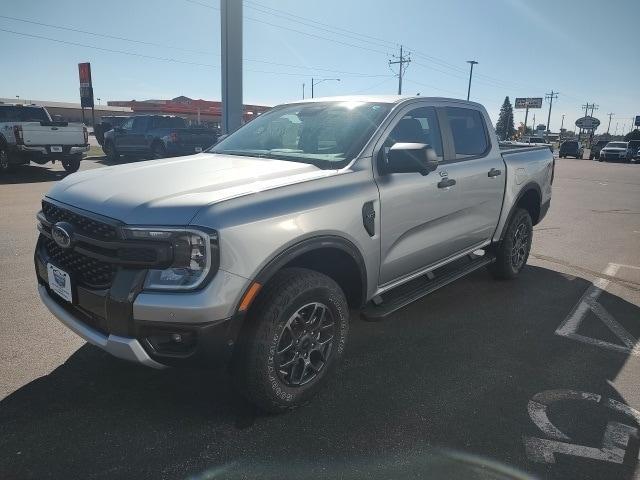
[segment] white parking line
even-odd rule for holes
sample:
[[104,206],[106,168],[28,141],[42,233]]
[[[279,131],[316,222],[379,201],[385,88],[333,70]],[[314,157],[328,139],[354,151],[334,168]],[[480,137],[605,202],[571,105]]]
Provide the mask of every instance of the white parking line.
[[[573,340],[630,355],[640,356],[640,347],[636,338],[632,335],[619,323],[614,318],[597,300],[602,293],[610,283],[608,279],[598,277],[584,293],[578,302],[566,318],[558,327],[555,332],[556,334]],[[582,335],[577,333],[582,322],[591,310],[603,323],[623,344],[618,344]],[[606,277],[614,277],[621,267],[640,270],[640,267],[614,263],[610,263],[602,273]]]
[[526,454],[532,462],[554,464],[558,454],[622,464],[630,444],[630,438],[638,438],[638,428],[615,421],[608,421],[603,434],[600,448],[574,443],[572,439],[549,420],[547,410],[553,404],[559,402],[590,402],[625,415],[635,422],[640,421],[640,412],[629,406],[610,398],[604,398],[600,395],[595,393],[561,389],[540,392],[533,396],[529,402],[528,409],[531,420],[548,438],[542,438],[523,436]]

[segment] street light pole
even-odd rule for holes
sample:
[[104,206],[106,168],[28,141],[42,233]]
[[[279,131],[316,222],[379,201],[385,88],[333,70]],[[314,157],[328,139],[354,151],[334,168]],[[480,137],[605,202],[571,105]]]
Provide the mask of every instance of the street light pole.
[[325,81],[341,81],[340,78],[325,78],[317,80],[317,81],[312,78],[311,85],[311,98],[314,98],[314,89],[315,85],[317,85]]
[[470,65],[470,71],[468,87],[467,100],[468,101],[470,97],[470,92],[472,77],[473,72],[473,68],[475,64],[478,64],[478,62],[474,60],[469,60],[465,63],[469,63]]

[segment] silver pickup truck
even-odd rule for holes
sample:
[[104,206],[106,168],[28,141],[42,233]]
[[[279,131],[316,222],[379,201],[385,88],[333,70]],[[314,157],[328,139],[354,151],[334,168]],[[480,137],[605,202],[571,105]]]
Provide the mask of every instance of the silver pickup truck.
[[306,403],[322,385],[346,349],[350,318],[359,314],[366,320],[379,320],[457,278],[485,266],[498,278],[514,278],[527,263],[533,227],[549,210],[554,172],[554,158],[546,146],[501,151],[485,108],[475,103],[443,98],[380,96],[331,97],[283,105],[261,115],[202,154],[75,173],[54,186],[44,199],[38,218],[39,238],[34,256],[40,297],[53,314],[78,335],[118,357],[154,367],[230,362],[233,380],[248,399],[267,411],[282,411]]

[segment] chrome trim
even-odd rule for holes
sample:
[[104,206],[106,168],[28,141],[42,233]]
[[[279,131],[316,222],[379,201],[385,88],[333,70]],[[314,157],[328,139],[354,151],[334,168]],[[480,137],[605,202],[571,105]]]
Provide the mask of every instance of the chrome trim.
[[490,244],[491,240],[487,240],[459,253],[439,262],[419,270],[406,276],[388,283],[379,287],[373,296],[376,296],[412,280],[427,273],[443,266],[449,263],[459,259],[469,254]]
[[38,285],[38,292],[42,301],[54,316],[66,326],[75,333],[91,344],[101,348],[116,357],[158,369],[166,368],[166,366],[153,360],[147,353],[137,339],[119,336],[111,334],[107,336],[91,328],[78,320],[57,303],[49,294],[46,288],[42,285]]

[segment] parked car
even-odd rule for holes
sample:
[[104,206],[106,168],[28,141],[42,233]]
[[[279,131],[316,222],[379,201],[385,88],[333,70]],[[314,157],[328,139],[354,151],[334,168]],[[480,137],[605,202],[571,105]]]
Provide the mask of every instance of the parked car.
[[541,137],[532,136],[530,137],[523,137],[520,141],[521,143],[525,143],[537,146],[547,146],[553,153],[553,145],[550,144],[545,138]]
[[601,149],[599,159],[600,161],[615,160],[621,160],[630,161],[633,157],[634,153],[628,142],[615,141],[613,142],[608,142],[606,146]]
[[563,142],[560,146],[559,153],[559,158],[566,158],[568,155],[577,159],[582,159],[584,152],[583,146],[577,141],[573,140],[568,140]]
[[633,159],[640,159],[640,140],[633,140],[629,141],[629,146],[631,149],[633,153]]
[[599,159],[601,149],[609,143],[609,141],[607,140],[600,140],[598,141],[592,145],[590,151],[590,158],[591,160],[595,159]]
[[102,146],[104,142],[104,134],[108,131],[116,127],[121,127],[131,116],[103,116],[100,123],[94,126],[94,135],[98,143]]
[[155,368],[198,363],[209,365],[229,361],[239,392],[266,411],[281,412],[303,404],[313,397],[337,365],[348,341],[350,310],[359,310],[367,320],[380,320],[438,288],[486,265],[497,278],[515,278],[527,263],[534,227],[550,208],[554,170],[554,156],[544,148],[500,148],[485,107],[473,102],[425,97],[355,96],[311,100],[277,107],[251,121],[207,151],[196,155],[88,171],[59,181],[43,198],[35,260],[39,294],[50,311],[79,336],[116,356]]
[[0,173],[10,172],[16,165],[27,164],[31,161],[41,165],[59,160],[67,172],[74,172],[78,170],[83,154],[89,149],[87,128],[81,124],[71,124],[59,121],[53,122],[45,107],[33,104],[29,105],[0,103]]
[[218,132],[212,129],[202,128],[190,128],[184,118],[173,116],[151,115],[129,117],[121,126],[108,131],[104,135],[103,149],[110,161],[118,161],[121,154],[136,155],[150,155],[154,158],[164,158],[168,156],[188,155],[201,152],[215,143],[218,137]]

